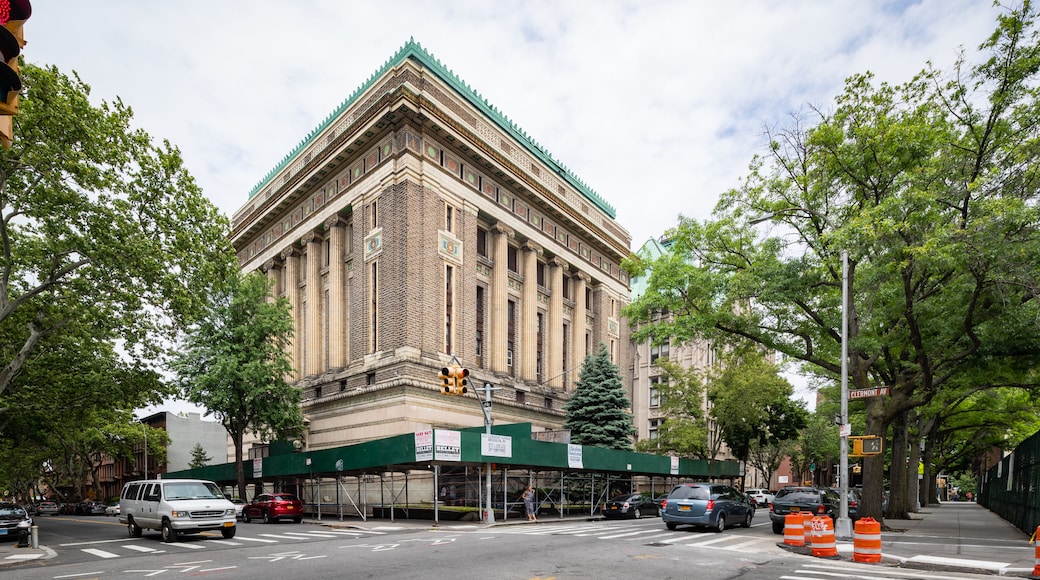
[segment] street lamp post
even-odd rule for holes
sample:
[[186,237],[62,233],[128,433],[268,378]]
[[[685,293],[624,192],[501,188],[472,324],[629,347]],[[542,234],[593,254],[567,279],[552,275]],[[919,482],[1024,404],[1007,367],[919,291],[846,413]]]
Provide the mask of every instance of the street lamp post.
[[849,494],[848,479],[848,440],[851,430],[848,418],[848,328],[848,306],[849,302],[848,273],[848,252],[844,249],[841,253],[842,265],[842,303],[841,307],[842,319],[841,342],[841,388],[840,469],[839,473],[841,501],[839,516],[835,526],[835,538],[846,540],[852,538],[851,522],[848,512],[848,498]]

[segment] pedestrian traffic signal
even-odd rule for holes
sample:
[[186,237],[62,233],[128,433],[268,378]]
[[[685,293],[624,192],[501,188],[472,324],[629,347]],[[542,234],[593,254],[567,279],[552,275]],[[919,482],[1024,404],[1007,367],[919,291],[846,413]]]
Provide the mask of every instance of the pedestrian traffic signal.
[[849,456],[852,457],[862,457],[882,454],[882,438],[875,436],[861,436],[859,437],[851,437],[853,449]]
[[468,369],[464,368],[455,368],[455,393],[458,395],[467,394],[468,377],[470,373]]
[[18,113],[18,96],[22,86],[19,74],[18,59],[21,49],[24,45],[23,26],[31,14],[31,5],[29,0],[0,0],[0,36],[0,142],[5,147],[10,147],[13,140],[13,121],[12,116]]
[[454,394],[455,387],[454,368],[442,367],[439,377],[441,380],[441,394],[450,395]]

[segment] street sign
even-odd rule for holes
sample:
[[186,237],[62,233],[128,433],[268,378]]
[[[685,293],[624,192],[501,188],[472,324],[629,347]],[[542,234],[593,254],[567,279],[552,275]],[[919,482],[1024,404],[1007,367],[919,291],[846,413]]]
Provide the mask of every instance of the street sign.
[[879,396],[886,396],[890,394],[890,387],[877,387],[879,388],[859,389],[849,390],[849,398],[853,399],[864,398]]

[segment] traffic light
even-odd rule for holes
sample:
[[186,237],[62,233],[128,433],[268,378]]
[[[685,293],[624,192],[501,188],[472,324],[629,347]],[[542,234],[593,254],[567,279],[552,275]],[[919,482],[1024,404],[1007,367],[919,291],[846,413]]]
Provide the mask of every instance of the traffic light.
[[851,457],[862,457],[882,454],[882,438],[875,436],[861,436],[859,437],[851,437],[853,450],[849,455]]
[[441,380],[441,386],[442,394],[450,395],[454,394],[455,384],[454,368],[443,367],[441,370],[439,377]]
[[18,113],[18,96],[22,86],[19,74],[18,59],[21,49],[24,45],[23,26],[31,14],[31,5],[29,0],[0,0],[0,22],[3,26],[0,30],[0,55],[3,61],[0,65],[0,142],[6,148],[11,146],[13,138],[13,121],[12,116]]
[[468,382],[469,370],[465,368],[460,368],[456,367],[455,372],[455,394],[458,395],[466,394],[468,390],[467,388]]

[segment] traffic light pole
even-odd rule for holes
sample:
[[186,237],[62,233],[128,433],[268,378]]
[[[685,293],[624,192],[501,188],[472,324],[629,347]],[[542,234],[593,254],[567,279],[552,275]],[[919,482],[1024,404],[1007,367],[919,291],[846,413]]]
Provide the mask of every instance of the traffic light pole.
[[[492,387],[491,383],[484,383],[483,393],[484,393],[481,403],[485,421],[486,434],[490,436],[492,432],[492,417],[491,413],[492,397]],[[486,514],[485,523],[495,523],[495,518],[493,509],[492,494],[492,463],[488,461],[485,468],[486,476]]]
[[835,539],[847,540],[852,538],[852,526],[848,510],[849,485],[848,444],[851,431],[848,415],[848,401],[849,397],[848,386],[848,302],[849,298],[848,277],[848,252],[844,249],[841,253],[842,263],[842,292],[841,369],[841,394],[840,469],[839,474],[840,482],[840,504],[839,517],[835,525]]

